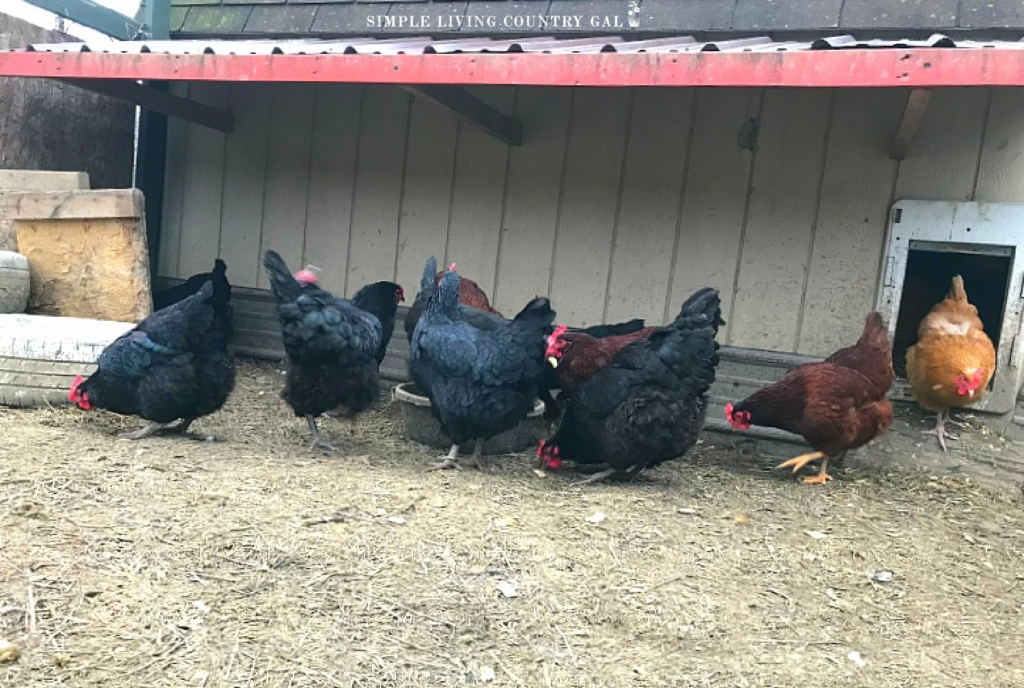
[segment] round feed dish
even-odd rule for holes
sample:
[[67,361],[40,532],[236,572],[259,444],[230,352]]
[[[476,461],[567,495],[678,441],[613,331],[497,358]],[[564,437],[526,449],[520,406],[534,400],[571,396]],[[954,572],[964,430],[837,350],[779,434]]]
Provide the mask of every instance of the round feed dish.
[[[428,398],[420,394],[413,383],[409,382],[398,385],[393,389],[392,396],[398,404],[405,427],[407,438],[420,444],[439,449],[449,449],[452,441],[433,414]],[[547,422],[543,419],[544,407],[543,402],[537,400],[531,413],[515,427],[486,441],[483,448],[484,455],[497,455],[521,452],[534,445],[543,437],[547,429]],[[471,454],[474,443],[470,442],[461,447],[462,452]]]

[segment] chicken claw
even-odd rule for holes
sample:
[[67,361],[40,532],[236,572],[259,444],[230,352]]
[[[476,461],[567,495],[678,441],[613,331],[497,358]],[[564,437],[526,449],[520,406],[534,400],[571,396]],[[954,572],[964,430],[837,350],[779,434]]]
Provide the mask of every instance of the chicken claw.
[[935,435],[938,439],[939,445],[944,452],[948,451],[944,440],[956,441],[961,439],[957,436],[949,433],[945,428],[945,423],[950,422],[954,424],[960,424],[949,419],[945,412],[941,411],[937,413],[937,419],[935,428],[930,430],[922,431],[922,435]]
[[580,486],[595,483],[603,480],[616,474],[618,471],[612,467],[603,471],[598,472],[591,475],[587,478],[581,481],[578,481],[570,484],[570,487]]
[[458,454],[459,446],[458,444],[453,444],[450,449],[448,455],[439,462],[430,464],[426,467],[425,472],[430,472],[439,470],[454,469],[458,469],[458,463],[456,459]]
[[311,449],[319,449],[330,452],[337,451],[337,447],[333,444],[324,440],[321,435],[317,426],[315,418],[311,415],[306,416],[313,440],[309,448]]
[[782,463],[777,466],[778,469],[792,467],[792,472],[795,473],[805,466],[809,462],[819,459],[826,459],[824,452],[816,451],[792,458]]
[[117,436],[122,439],[133,440],[137,440],[152,436],[165,428],[165,424],[156,422],[150,422],[144,427],[136,431],[121,433]]

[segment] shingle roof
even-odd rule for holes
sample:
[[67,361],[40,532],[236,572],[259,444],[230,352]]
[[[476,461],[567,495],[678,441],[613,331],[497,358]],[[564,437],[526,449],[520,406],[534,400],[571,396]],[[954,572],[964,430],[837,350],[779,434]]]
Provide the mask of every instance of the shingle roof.
[[[1024,2],[1020,0],[172,0],[171,32],[181,35],[262,36],[390,36],[431,34],[494,35],[540,32],[553,35],[634,32],[643,34],[724,32],[735,33],[774,33],[824,30],[919,31],[1024,30]],[[626,24],[630,6],[638,6],[636,28]],[[550,23],[561,17],[573,17],[568,22]]]

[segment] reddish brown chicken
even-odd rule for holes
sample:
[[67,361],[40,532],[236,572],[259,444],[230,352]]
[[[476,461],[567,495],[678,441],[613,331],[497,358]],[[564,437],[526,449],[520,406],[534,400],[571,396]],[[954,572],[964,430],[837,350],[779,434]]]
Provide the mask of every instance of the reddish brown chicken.
[[647,327],[628,334],[596,338],[584,332],[570,332],[565,325],[556,327],[553,333],[549,335],[546,357],[557,378],[557,383],[550,386],[561,390],[562,394],[569,396],[599,370],[608,366],[618,352],[633,342],[646,339],[661,327]]
[[[460,303],[465,306],[479,310],[487,313],[504,317],[501,313],[492,307],[486,294],[483,289],[473,281],[462,276],[460,287]],[[440,280],[444,273],[439,271],[436,275],[436,285],[440,286]],[[448,271],[455,271],[457,265],[453,262]]]
[[795,367],[777,382],[761,389],[737,404],[727,404],[724,412],[733,428],[745,430],[754,425],[778,428],[803,436],[815,451],[786,461],[778,467],[792,467],[795,472],[811,461],[821,459],[820,473],[803,481],[808,484],[822,484],[831,479],[827,471],[828,461],[839,464],[848,450],[863,446],[888,429],[892,421],[892,404],[886,396],[894,378],[888,334],[880,315],[874,311],[868,315],[862,335],[856,345],[841,349],[824,361]]

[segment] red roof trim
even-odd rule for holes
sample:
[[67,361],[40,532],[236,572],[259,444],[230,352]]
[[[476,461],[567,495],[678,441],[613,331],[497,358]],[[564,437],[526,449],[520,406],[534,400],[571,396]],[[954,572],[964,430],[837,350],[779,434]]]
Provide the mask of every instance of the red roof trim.
[[194,55],[89,53],[0,52],[0,76],[90,79],[380,83],[411,84],[579,86],[860,87],[1024,86],[1024,50],[928,48],[920,49],[859,49],[786,52],[750,52],[548,54],[526,53],[421,55]]

